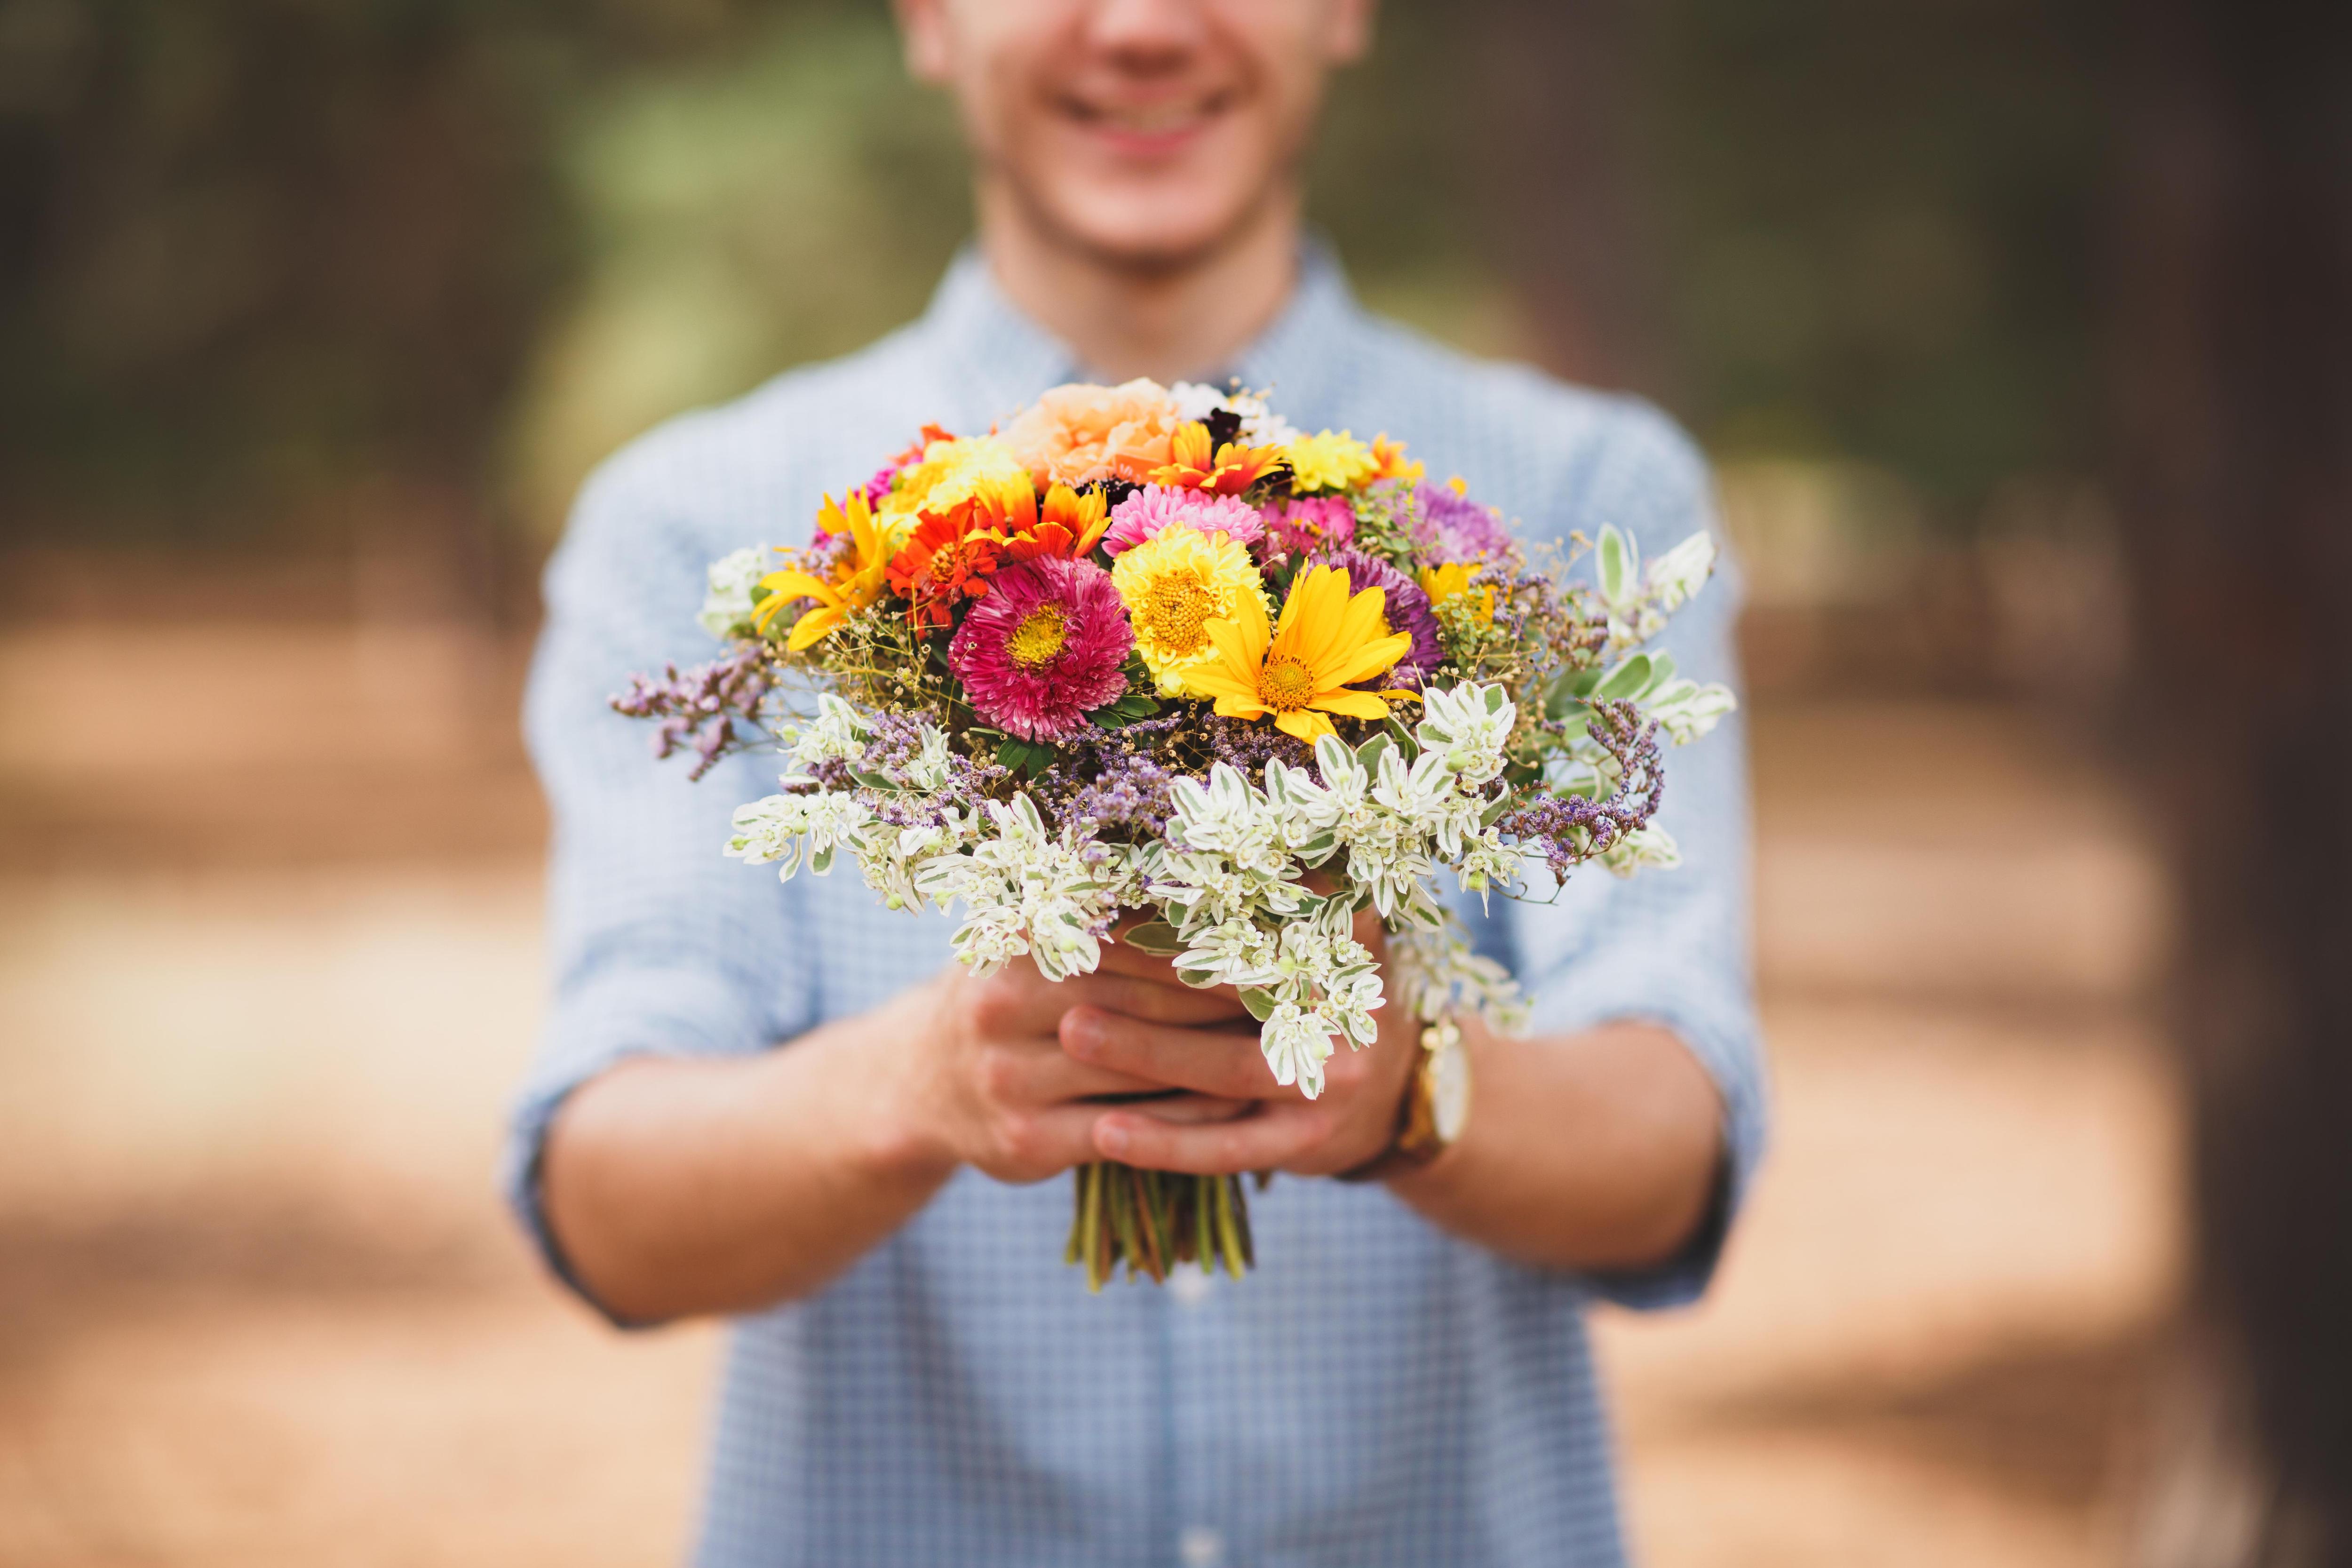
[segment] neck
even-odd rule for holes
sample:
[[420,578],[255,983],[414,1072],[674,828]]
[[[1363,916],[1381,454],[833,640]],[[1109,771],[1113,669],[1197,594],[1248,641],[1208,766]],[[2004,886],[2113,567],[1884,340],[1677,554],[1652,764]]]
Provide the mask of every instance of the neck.
[[1084,247],[1042,223],[997,182],[984,182],[978,195],[982,250],[1001,289],[1030,318],[1071,346],[1083,364],[1115,382],[1143,375],[1165,383],[1213,374],[1266,329],[1290,296],[1297,270],[1299,209],[1296,191],[1282,192],[1221,243],[1192,258],[1167,263],[1136,263]]

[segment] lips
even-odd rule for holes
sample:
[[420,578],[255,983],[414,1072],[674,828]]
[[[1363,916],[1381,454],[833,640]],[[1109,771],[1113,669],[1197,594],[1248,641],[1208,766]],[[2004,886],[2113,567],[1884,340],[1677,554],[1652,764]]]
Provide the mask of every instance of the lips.
[[1066,112],[1082,127],[1127,151],[1145,153],[1171,152],[1192,140],[1214,123],[1232,105],[1232,94],[1221,91],[1205,96],[1162,100],[1152,102],[1106,102],[1069,97],[1063,101]]

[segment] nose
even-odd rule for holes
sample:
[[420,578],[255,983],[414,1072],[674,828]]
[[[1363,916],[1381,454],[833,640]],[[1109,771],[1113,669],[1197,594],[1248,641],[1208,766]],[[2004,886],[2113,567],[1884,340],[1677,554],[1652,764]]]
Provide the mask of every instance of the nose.
[[1162,66],[1189,55],[1200,46],[1206,29],[1201,0],[1097,0],[1091,6],[1085,31],[1087,44],[1131,67]]

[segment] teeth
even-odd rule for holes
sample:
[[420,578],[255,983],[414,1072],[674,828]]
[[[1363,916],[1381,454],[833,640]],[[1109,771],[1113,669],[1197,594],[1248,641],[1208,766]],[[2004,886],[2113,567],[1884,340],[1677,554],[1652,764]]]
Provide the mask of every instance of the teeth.
[[1115,110],[1105,111],[1102,117],[1107,122],[1120,130],[1138,134],[1157,134],[1186,127],[1202,118],[1202,110],[1193,106],[1172,106],[1156,110]]

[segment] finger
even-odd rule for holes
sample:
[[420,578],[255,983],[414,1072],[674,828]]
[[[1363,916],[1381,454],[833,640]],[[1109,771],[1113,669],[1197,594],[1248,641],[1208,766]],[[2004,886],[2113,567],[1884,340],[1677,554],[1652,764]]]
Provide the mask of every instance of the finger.
[[1254,1099],[1282,1093],[1266,1066],[1256,1032],[1171,1027],[1088,1006],[1071,1009],[1063,1018],[1059,1036],[1064,1050],[1079,1062],[1223,1098]]
[[1256,1114],[1222,1122],[1196,1125],[1173,1125],[1123,1110],[1104,1113],[1095,1126],[1095,1145],[1100,1156],[1139,1167],[1201,1174],[1223,1174],[1282,1168],[1307,1155],[1327,1138],[1331,1119],[1310,1105],[1265,1103]]
[[1004,1106],[1040,1107],[1088,1100],[1097,1096],[1158,1094],[1176,1086],[1069,1057],[1054,1035],[986,1046],[977,1066],[981,1089],[992,1101]]
[[989,1131],[983,1147],[969,1152],[971,1162],[995,1179],[1016,1184],[1035,1183],[1102,1158],[1094,1142],[1094,1126],[1101,1114],[1100,1108],[1076,1103],[1004,1116]]
[[1247,1011],[1232,987],[1224,986],[1195,990],[1173,979],[1173,971],[1161,961],[1146,959],[1146,963],[1158,965],[1157,973],[1097,972],[1066,982],[1062,1005],[1089,1005],[1150,1021],[1181,1026],[1203,1024],[1245,1016]]
[[1159,1122],[1178,1125],[1197,1125],[1228,1121],[1252,1113],[1259,1102],[1246,1100],[1232,1100],[1187,1092],[1120,1106],[1114,1109],[1149,1118]]

